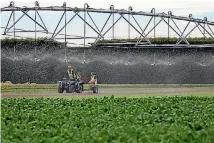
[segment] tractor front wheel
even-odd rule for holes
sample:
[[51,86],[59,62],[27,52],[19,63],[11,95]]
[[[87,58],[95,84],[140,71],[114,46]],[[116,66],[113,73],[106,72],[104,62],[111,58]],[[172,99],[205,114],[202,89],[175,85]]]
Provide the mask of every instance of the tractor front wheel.
[[63,93],[64,89],[65,88],[58,87],[58,93]]

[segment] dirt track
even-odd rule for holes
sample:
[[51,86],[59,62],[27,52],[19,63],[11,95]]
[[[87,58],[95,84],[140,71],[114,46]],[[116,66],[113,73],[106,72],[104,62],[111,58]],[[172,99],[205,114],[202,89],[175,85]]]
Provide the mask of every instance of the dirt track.
[[32,93],[3,93],[2,92],[1,97],[39,97],[49,97],[71,96],[83,96],[81,97],[88,96],[96,96],[113,95],[128,95],[126,96],[133,95],[148,95],[155,94],[153,95],[164,94],[168,95],[171,94],[179,95],[184,94],[188,94],[205,93],[213,93],[214,95],[214,89],[186,89],[188,88],[180,89],[157,89],[153,90],[149,89],[135,89],[127,90],[127,87],[126,89],[122,90],[124,89],[101,89],[99,93],[97,94],[92,93],[92,91],[86,91],[80,94],[78,93],[66,93],[60,94],[56,92],[50,92]]

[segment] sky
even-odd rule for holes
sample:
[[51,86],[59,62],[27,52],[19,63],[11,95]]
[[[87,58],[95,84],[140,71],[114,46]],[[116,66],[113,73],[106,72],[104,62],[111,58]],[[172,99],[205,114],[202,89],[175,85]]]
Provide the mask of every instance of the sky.
[[[190,13],[195,14],[205,13],[214,12],[214,1],[212,0],[64,0],[66,1],[60,0],[38,0],[40,6],[48,6],[52,5],[61,6],[65,1],[67,4],[67,6],[74,7],[83,7],[85,3],[88,3],[91,7],[96,8],[100,8],[109,9],[109,5],[113,5],[118,9],[126,9],[130,6],[132,6],[134,10],[139,11],[147,11],[152,9],[153,7],[159,10],[164,11],[172,10],[177,14],[182,15],[180,14],[185,15]],[[16,6],[34,6],[34,0],[13,0]],[[9,6],[8,5],[10,1],[10,0],[1,0],[1,7]]]
[[[155,8],[157,13],[164,12],[172,11],[173,15],[187,16],[191,13],[193,17],[202,19],[206,16],[209,21],[214,21],[214,0],[72,0],[74,1],[68,0],[63,1],[59,0],[38,0],[40,7],[53,6],[62,6],[63,2],[66,2],[68,7],[76,7],[83,8],[85,3],[89,4],[90,8],[96,8],[109,9],[110,5],[114,5],[115,9],[127,9],[131,5],[134,11],[139,11],[150,12],[152,8]],[[53,32],[63,12],[40,12],[41,16],[44,21],[50,32]],[[83,36],[83,29],[84,25],[82,20],[76,16],[75,18],[67,27],[67,34]],[[128,25],[126,21],[122,19],[115,26],[115,37],[122,38],[127,38],[128,34]],[[17,23],[16,28],[30,30],[34,29],[34,23],[27,17],[25,16]],[[108,16],[107,14],[95,14],[91,14],[100,31]],[[14,0],[15,6],[23,7],[22,6],[34,7],[34,1],[30,0]],[[158,36],[167,36],[167,28],[166,24],[162,23],[157,27],[156,31]],[[149,17],[136,16],[137,20],[143,29],[149,20]],[[1,26],[5,26],[9,17],[10,13],[8,12],[1,12]],[[86,36],[96,37],[97,35],[91,28],[87,26]],[[188,22],[177,21],[176,22],[182,31],[187,23]],[[5,7],[9,5],[10,1],[6,0],[0,0],[1,7]],[[131,27],[131,37],[137,37],[140,35]],[[112,22],[110,19],[104,31],[108,29],[111,26]],[[72,11],[67,14],[67,19],[69,19],[74,15]],[[16,20],[23,14],[20,12],[16,12]],[[83,43],[83,40],[72,40],[72,42],[77,43]],[[107,38],[112,36],[111,29],[106,35]],[[27,33],[23,34],[19,33],[17,35],[25,36],[27,37],[31,34]],[[95,27],[87,15],[87,20],[95,29]],[[170,31],[170,36],[176,36],[176,32]],[[186,34],[194,25],[194,23],[187,28]],[[138,27],[132,18],[131,20],[134,26]],[[199,35],[200,31],[195,30],[195,35]],[[30,16],[34,17],[34,12],[29,12]],[[152,27],[151,23],[146,32],[148,32]],[[45,36],[41,34],[37,34],[38,38],[39,37]],[[120,15],[115,15],[115,21],[119,16]],[[93,41],[88,39],[86,43]],[[60,28],[64,25],[61,23],[59,27]],[[83,12],[79,14],[83,17]],[[9,24],[9,27],[12,23],[12,20]],[[39,26],[36,28],[41,30]],[[64,29],[60,34],[64,33]],[[152,32],[149,36],[153,36]],[[39,24],[42,22],[38,20]],[[4,39],[4,36],[0,37]],[[1,32],[4,30],[2,28]],[[214,30],[213,26],[212,29]]]

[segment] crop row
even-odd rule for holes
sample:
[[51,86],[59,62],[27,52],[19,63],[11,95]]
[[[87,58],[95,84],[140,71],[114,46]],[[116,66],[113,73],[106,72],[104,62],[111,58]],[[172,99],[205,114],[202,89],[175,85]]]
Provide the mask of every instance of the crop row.
[[128,99],[124,98],[114,98],[113,96],[109,98],[105,97],[100,99],[96,98],[77,100],[53,99],[45,99],[41,98],[35,99],[2,99],[2,115],[1,119],[2,135],[1,141],[7,143],[29,142],[33,143],[46,142],[50,143],[53,142],[75,142],[79,143],[88,142],[86,143],[95,142],[99,143],[108,142],[153,142],[210,142],[210,143],[214,142],[214,97],[175,97],[153,98]]

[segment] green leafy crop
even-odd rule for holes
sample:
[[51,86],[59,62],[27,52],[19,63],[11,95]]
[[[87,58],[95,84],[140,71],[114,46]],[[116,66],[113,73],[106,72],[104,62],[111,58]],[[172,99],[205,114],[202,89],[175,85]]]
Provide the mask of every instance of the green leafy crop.
[[36,143],[45,142],[49,143],[53,142],[62,143],[72,143],[70,142],[81,143],[85,142],[89,143],[120,142],[124,143],[129,142],[143,142],[147,143],[162,142],[170,143],[181,142],[194,143],[214,142],[214,97],[175,97],[153,98],[138,98],[134,99],[120,98],[114,98],[113,96],[109,98],[105,97],[100,99],[94,98],[79,100],[51,99],[45,99],[41,98],[33,99],[2,99],[2,114],[1,118],[2,136],[1,142],[6,143],[12,143],[25,142]]

